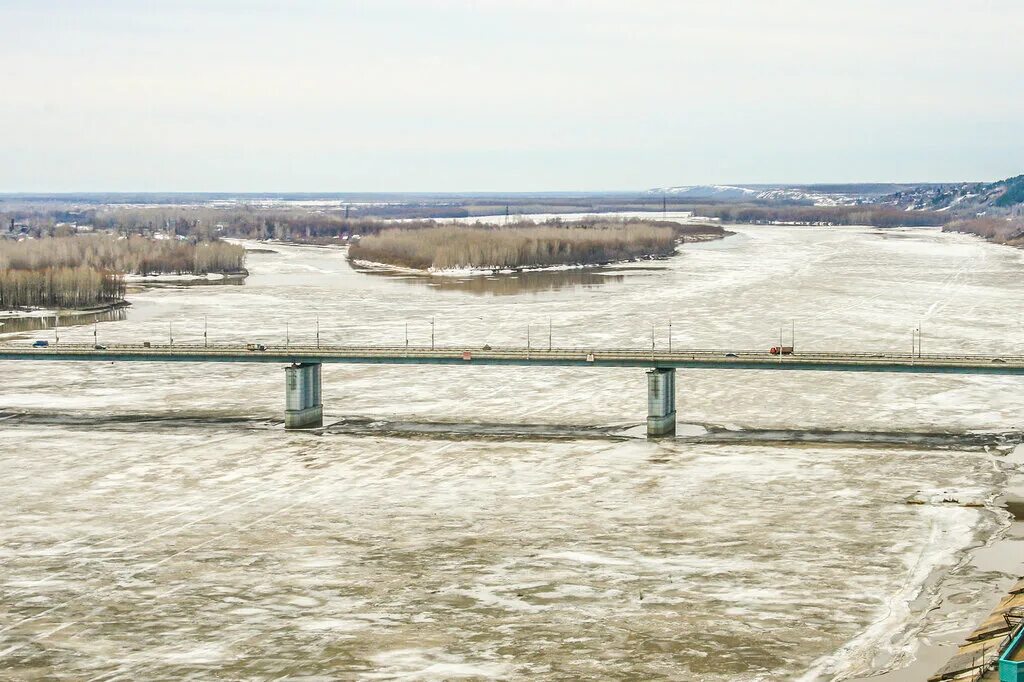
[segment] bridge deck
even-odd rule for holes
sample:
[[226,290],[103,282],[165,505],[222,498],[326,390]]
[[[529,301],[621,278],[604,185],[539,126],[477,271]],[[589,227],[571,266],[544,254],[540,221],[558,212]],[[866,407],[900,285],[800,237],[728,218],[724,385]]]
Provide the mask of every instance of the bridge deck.
[[766,351],[736,351],[720,349],[639,350],[635,349],[494,347],[488,349],[465,347],[341,346],[267,346],[265,350],[249,350],[243,345],[172,345],[110,344],[99,346],[61,343],[44,348],[34,348],[27,344],[0,344],[0,360],[139,362],[237,362],[286,364],[297,363],[446,364],[467,365],[639,367],[886,372],[1024,375],[1024,356],[959,354],[955,355],[852,352],[803,352],[790,355],[772,355]]

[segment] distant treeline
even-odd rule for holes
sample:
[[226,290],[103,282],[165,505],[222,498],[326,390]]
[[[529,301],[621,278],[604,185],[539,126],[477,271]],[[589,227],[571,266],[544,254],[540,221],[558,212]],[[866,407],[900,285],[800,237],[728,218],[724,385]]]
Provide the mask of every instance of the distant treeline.
[[[267,208],[243,206],[226,208],[165,206],[140,208],[128,207],[106,207],[96,211],[93,224],[98,228],[130,233],[166,233],[172,236],[184,236],[211,239],[221,236],[255,239],[271,239],[287,241],[317,242],[347,236],[373,234],[393,225],[378,217],[347,216],[344,208],[329,211],[300,208]],[[410,228],[433,226],[433,221],[410,221],[406,226]]]
[[814,225],[861,225],[881,227],[920,226],[942,226],[951,218],[946,212],[926,211],[909,211],[889,206],[858,205],[854,206],[764,206],[742,205],[704,205],[692,207],[697,215],[717,218],[727,223],[750,223],[754,224],[787,223]]
[[[325,243],[359,235],[370,235],[395,226],[388,220],[401,219],[409,220],[403,227],[410,229],[435,226],[433,221],[467,216],[502,215],[507,209],[513,222],[520,214],[569,212],[597,214],[614,211],[649,211],[651,219],[659,219],[662,197],[585,199],[535,197],[509,201],[470,199],[448,202],[369,203],[344,206],[291,206],[248,204],[210,205],[165,205],[147,206],[115,205],[85,206],[37,204],[4,204],[0,217],[0,234],[14,222],[17,230],[38,237],[66,236],[75,233],[75,226],[85,225],[122,234],[182,236],[201,242],[222,236],[316,243]],[[872,225],[882,227],[940,225],[951,219],[947,212],[905,211],[892,206],[870,205],[826,207],[785,203],[685,203],[670,201],[663,206],[670,211],[687,211],[733,223],[791,223],[825,225]]]
[[244,247],[220,242],[191,243],[177,240],[157,240],[141,237],[122,239],[104,234],[16,241],[0,239],[0,307],[41,306],[75,308],[111,303],[122,299],[124,295],[124,274],[198,274],[239,271],[244,268]]
[[968,233],[975,234],[995,243],[1024,246],[1024,218],[1012,219],[989,217],[953,221],[943,227],[943,231]]
[[[384,220],[443,220],[488,215],[502,215],[508,210],[513,221],[522,214],[543,213],[599,213],[617,211],[651,210],[652,216],[663,207],[661,197],[641,199],[527,199],[431,201],[414,201],[387,203],[357,203],[341,206],[290,206],[251,204],[205,205],[201,203],[149,205],[85,205],[54,202],[0,202],[0,217],[6,225],[11,219],[30,224],[44,236],[61,236],[60,223],[90,225],[97,228],[142,233],[171,230],[180,235],[205,234],[231,236],[304,239],[309,228],[309,237],[337,236],[342,233],[359,234],[377,231]],[[686,205],[670,200],[665,206],[669,210],[684,210]],[[202,203],[203,197],[197,196],[194,201]]]
[[595,222],[588,227],[564,226],[559,223],[544,224],[520,223],[504,227],[468,226],[437,226],[417,229],[399,228],[364,237],[351,246],[349,254],[351,259],[383,263],[416,269],[507,268],[596,264],[647,257],[665,257],[674,253],[676,240],[675,231],[669,226],[647,224],[641,221],[619,222]]
[[[200,239],[215,238],[219,235],[260,240],[268,239],[314,243],[337,243],[339,237],[357,237],[377,234],[397,227],[410,231],[436,228],[444,224],[432,219],[406,220],[398,225],[384,215],[403,215],[401,211],[379,206],[360,208],[373,213],[374,217],[346,217],[344,209],[316,210],[302,208],[214,207],[170,207],[105,207],[95,212],[95,225],[99,228],[129,233],[142,232],[166,233],[181,236],[197,235]],[[675,222],[644,219],[649,224],[663,223],[677,230],[678,234],[703,233],[721,229],[714,226],[681,225]],[[513,214],[508,225],[502,225],[500,229],[534,224],[517,220]],[[598,215],[593,221],[617,223],[613,218],[601,219]],[[440,217],[455,217],[444,206]],[[560,218],[553,223],[561,224]]]

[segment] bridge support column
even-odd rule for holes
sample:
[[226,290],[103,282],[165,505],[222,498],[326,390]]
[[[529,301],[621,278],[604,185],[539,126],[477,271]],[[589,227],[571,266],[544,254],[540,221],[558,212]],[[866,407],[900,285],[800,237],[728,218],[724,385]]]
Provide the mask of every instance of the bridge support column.
[[676,372],[674,368],[655,368],[647,372],[648,384],[648,405],[647,434],[649,438],[675,435],[676,430],[675,378]]
[[285,429],[317,428],[323,425],[323,417],[321,391],[321,363],[300,363],[286,368],[286,382]]

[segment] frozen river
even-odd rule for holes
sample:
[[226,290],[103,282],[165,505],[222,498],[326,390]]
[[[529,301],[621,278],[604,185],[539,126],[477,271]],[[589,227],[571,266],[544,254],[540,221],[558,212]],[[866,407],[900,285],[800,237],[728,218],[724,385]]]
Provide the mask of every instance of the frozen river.
[[[681,371],[678,380],[681,433],[728,430],[735,442],[648,441],[630,436],[646,417],[646,383],[642,370],[325,365],[323,372],[325,422],[349,424],[320,434],[283,432],[283,371],[264,365],[6,363],[0,405],[0,677],[17,679],[552,679],[805,680],[850,678],[907,664],[928,637],[968,627],[985,613],[1000,571],[983,572],[968,565],[969,551],[994,541],[1010,523],[994,502],[1010,473],[997,437],[916,436],[913,444],[895,445],[901,434],[997,434],[1021,429],[1024,382],[1012,377]],[[688,246],[674,259],[615,268],[464,280],[353,272],[340,249],[267,245],[251,255],[246,285],[153,289],[134,294],[125,319],[98,323],[97,340],[201,342],[205,319],[211,341],[313,342],[317,320],[325,343],[396,343],[429,344],[432,317],[438,344],[523,344],[547,342],[549,322],[555,346],[635,346],[666,345],[671,314],[673,347],[767,348],[795,323],[798,350],[910,350],[912,328],[921,324],[924,352],[1021,353],[1024,252],[938,231],[740,227],[727,241]],[[471,424],[542,425],[554,436],[474,437]],[[92,341],[93,327],[62,329],[61,340]],[[781,429],[805,441],[791,444],[757,439]],[[941,601],[959,605],[938,617],[928,612]],[[430,438],[407,433],[429,426]]]

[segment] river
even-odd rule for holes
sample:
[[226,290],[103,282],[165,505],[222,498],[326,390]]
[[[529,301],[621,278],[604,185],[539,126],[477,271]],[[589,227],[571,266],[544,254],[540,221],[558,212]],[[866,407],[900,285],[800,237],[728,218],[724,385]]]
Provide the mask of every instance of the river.
[[[315,679],[636,679],[721,680],[848,679],[906,666],[931,638],[965,629],[981,618],[1016,566],[978,569],[970,558],[1008,532],[1010,516],[995,504],[1014,467],[1005,456],[1014,445],[998,434],[1020,431],[1024,383],[1013,377],[950,376],[690,370],[678,375],[681,439],[650,442],[636,435],[646,413],[644,373],[630,369],[324,366],[325,433],[283,432],[283,371],[270,365],[7,363],[0,400],[0,665],[4,677],[68,679],[300,678]],[[135,293],[123,319],[61,329],[61,340],[202,342],[205,327],[212,341],[314,343],[349,343],[430,343],[449,345],[526,344],[592,347],[667,347],[683,348],[767,348],[795,331],[796,349],[909,351],[918,324],[924,352],[1021,353],[1024,252],[938,231],[741,226],[725,241],[686,245],[674,259],[584,271],[466,279],[373,275],[352,270],[342,249],[275,244],[249,256],[244,286],[163,288]],[[16,338],[52,338],[53,330],[37,330]]]

